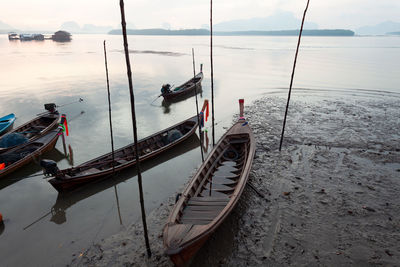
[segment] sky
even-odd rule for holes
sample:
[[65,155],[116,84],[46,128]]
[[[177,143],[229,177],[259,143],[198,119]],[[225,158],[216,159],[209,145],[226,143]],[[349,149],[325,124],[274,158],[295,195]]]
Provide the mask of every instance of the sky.
[[[110,26],[117,27],[120,23],[120,17],[119,0],[0,0],[0,20],[18,29],[30,29],[57,30],[63,22],[74,21],[81,25],[86,24],[94,24],[100,26]],[[306,19],[311,22],[317,23],[320,29],[330,29],[335,28],[355,29],[362,26],[373,25],[389,20],[400,22],[400,0],[310,0],[310,4]],[[160,28],[166,25],[170,25],[172,29],[189,28],[201,28],[204,24],[209,24],[210,16],[210,0],[125,0],[125,9],[127,22],[135,25],[137,29],[150,28]],[[230,20],[258,17],[266,17],[280,11],[288,11],[293,13],[297,18],[301,18],[306,4],[306,0],[213,0],[213,24]]]

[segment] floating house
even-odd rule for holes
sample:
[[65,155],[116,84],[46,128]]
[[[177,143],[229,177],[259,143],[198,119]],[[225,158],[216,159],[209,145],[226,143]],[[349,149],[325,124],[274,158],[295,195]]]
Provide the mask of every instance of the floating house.
[[54,41],[61,42],[67,42],[71,41],[71,34],[65,31],[59,31],[55,32],[52,36],[52,40]]

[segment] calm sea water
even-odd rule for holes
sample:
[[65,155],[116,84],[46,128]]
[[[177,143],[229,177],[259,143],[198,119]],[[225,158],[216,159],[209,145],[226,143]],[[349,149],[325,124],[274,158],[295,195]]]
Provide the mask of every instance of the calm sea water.
[[[107,41],[112,106],[114,141],[117,148],[133,142],[129,95],[121,36],[97,35],[74,35],[71,43],[39,42],[9,42],[6,35],[0,35],[0,116],[13,112],[17,115],[16,127],[43,111],[43,104],[52,102],[61,105],[83,98],[83,102],[64,106],[58,110],[68,115],[70,134],[66,141],[73,148],[75,165],[111,151],[110,142],[106,85],[102,40]],[[27,265],[48,266],[66,264],[91,244],[123,229],[140,218],[137,183],[134,169],[122,173],[118,178],[91,185],[71,194],[61,195],[42,177],[24,178],[30,175],[40,173],[40,168],[33,163],[0,181],[0,210],[5,220],[4,228],[0,228],[0,244],[1,266],[20,266]],[[382,94],[399,97],[400,57],[400,37],[304,37],[296,70],[293,95],[302,94],[330,97],[358,95],[371,98]],[[195,97],[170,105],[163,105],[160,98],[150,104],[159,94],[162,83],[178,85],[193,76],[191,49],[195,48],[196,68],[203,62],[205,75],[200,102],[210,98],[210,66],[208,37],[129,36],[135,95],[139,138],[146,136],[185,119],[195,114]],[[279,95],[286,96],[290,78],[297,37],[214,37],[214,74],[216,129],[217,138],[223,133],[223,129],[231,124],[233,116],[238,110],[237,99],[244,97],[247,104],[263,95]],[[146,209],[148,213],[175,193],[188,179],[194,168],[200,164],[201,159],[197,136],[181,146],[144,165],[143,179]],[[44,156],[56,160],[62,169],[71,165],[63,155],[62,144],[59,140],[55,150]]]

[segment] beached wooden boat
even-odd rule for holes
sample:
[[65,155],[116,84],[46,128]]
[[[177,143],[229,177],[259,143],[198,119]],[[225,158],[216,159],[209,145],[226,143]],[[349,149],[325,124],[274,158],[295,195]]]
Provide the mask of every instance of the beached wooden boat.
[[14,114],[12,113],[0,118],[0,136],[4,134],[9,131],[12,127],[16,118]]
[[[6,134],[0,137],[0,142],[11,135],[17,133],[23,138],[25,138],[27,142],[32,141],[38,138],[52,129],[59,123],[60,115],[56,109],[56,104],[45,104],[45,107],[48,111],[38,115],[37,117],[26,123],[14,129]],[[4,152],[16,147],[15,145],[13,146],[0,146],[0,153],[4,153]],[[18,146],[22,144],[16,145]]]
[[164,100],[169,101],[173,101],[171,100],[181,98],[186,95],[191,94],[193,93],[195,88],[199,88],[199,90],[201,86],[201,82],[203,78],[202,66],[201,64],[201,68],[200,72],[188,81],[181,85],[176,87],[171,90],[170,86],[167,84],[163,85],[162,90],[161,88],[162,94],[161,94],[164,98]]
[[[58,170],[55,163],[43,161],[42,165],[45,169],[45,173],[56,177],[48,181],[56,190],[60,191],[70,190],[91,182],[101,180],[112,176],[113,170],[113,166],[112,153],[109,153],[74,167],[62,170]],[[198,125],[197,115],[173,126],[138,141],[139,156],[140,162],[154,157],[159,154],[175,146],[185,140],[195,132]],[[135,153],[135,144],[131,144],[114,151],[114,171],[119,171],[132,166],[136,164]]]
[[29,142],[6,151],[0,154],[0,178],[2,178],[8,174],[25,165],[32,161],[33,159],[50,150],[53,149],[62,130],[63,129],[54,129],[49,131],[45,134],[40,137]]
[[246,184],[251,167],[255,151],[255,142],[253,134],[248,124],[243,117],[241,111],[241,117],[222,137],[210,153],[190,182],[175,205],[169,217],[163,233],[165,252],[177,266],[181,266],[190,260],[201,247],[208,238],[211,235],[230,213],[238,201]]

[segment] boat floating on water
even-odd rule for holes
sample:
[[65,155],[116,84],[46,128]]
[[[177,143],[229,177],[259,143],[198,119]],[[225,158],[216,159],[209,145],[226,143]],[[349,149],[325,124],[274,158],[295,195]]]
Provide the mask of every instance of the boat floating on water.
[[200,66],[200,72],[197,74],[192,78],[186,82],[181,85],[177,86],[173,90],[169,84],[164,84],[161,89],[162,94],[160,95],[163,96],[165,101],[172,101],[175,99],[177,99],[192,93],[194,92],[195,88],[199,88],[200,90],[202,78],[203,80],[202,63]]
[[11,130],[16,119],[15,114],[12,113],[0,118],[0,136]]
[[164,228],[163,234],[165,251],[175,265],[181,266],[188,262],[202,246],[210,236],[226,218],[234,208],[240,197],[247,182],[255,152],[255,141],[254,136],[248,123],[243,116],[243,102],[241,99],[240,103],[241,111],[239,120],[224,134],[195,174],[175,205]]
[[18,146],[34,140],[38,138],[52,129],[58,124],[60,118],[60,114],[58,112],[54,103],[44,104],[46,112],[37,115],[37,117],[26,123],[16,128],[4,135],[0,137],[0,154],[5,152]]
[[5,176],[23,166],[27,164],[44,153],[53,149],[57,141],[60,134],[61,134],[63,130],[62,126],[48,131],[44,134],[39,137],[32,140],[27,143],[15,147],[4,152],[0,153],[0,178]]
[[[90,182],[98,181],[107,178],[112,177],[113,172],[117,172],[132,166],[136,164],[136,158],[134,142],[131,144],[114,151],[114,160],[111,152],[81,164],[78,166],[62,170],[59,170],[55,162],[48,160],[42,160],[41,165],[44,170],[44,174],[48,176],[55,176],[48,181],[57,191],[61,192],[74,189],[82,186]],[[139,157],[140,162],[153,158],[157,155],[174,147],[185,140],[193,134],[194,134],[198,125],[197,116],[195,116],[138,141]]]

